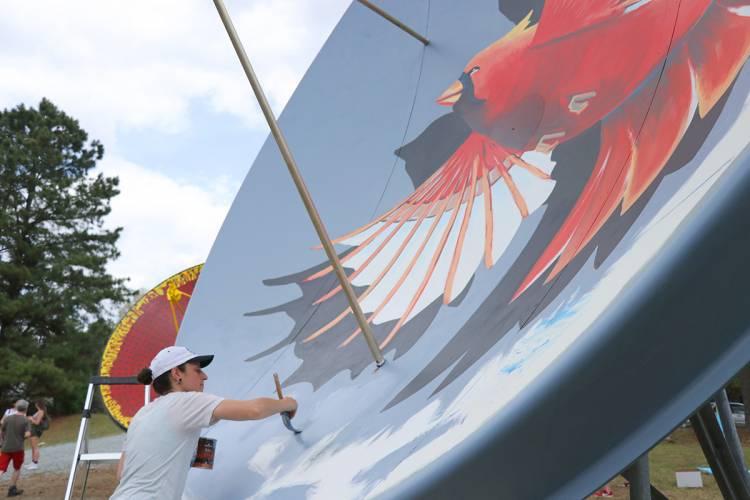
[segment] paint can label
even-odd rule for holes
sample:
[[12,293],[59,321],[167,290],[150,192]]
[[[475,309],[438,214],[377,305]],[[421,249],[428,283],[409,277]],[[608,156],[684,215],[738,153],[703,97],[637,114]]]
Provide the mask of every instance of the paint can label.
[[191,463],[191,467],[203,469],[212,469],[213,465],[217,440],[215,439],[201,437],[198,441],[196,452]]

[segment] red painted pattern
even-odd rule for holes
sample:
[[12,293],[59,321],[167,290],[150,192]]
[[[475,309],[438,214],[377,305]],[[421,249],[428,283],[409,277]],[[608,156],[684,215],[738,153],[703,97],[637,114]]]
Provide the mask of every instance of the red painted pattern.
[[[695,117],[704,118],[731,85],[750,54],[750,0],[546,0],[538,23],[531,24],[532,13],[504,36],[475,55],[464,68],[460,78],[436,99],[438,104],[452,107],[473,130],[467,139],[435,173],[398,205],[368,224],[336,240],[340,243],[379,224],[378,230],[341,259],[345,264],[385,231],[390,231],[384,243],[351,275],[351,280],[363,271],[407,220],[415,220],[417,225],[453,210],[443,239],[447,236],[458,208],[484,195],[485,241],[485,265],[493,265],[492,249],[493,205],[489,185],[504,182],[521,217],[529,215],[524,195],[510,175],[511,169],[524,169],[544,180],[550,176],[519,158],[525,151],[551,152],[557,146],[574,138],[598,123],[601,127],[601,145],[593,172],[560,228],[517,287],[513,300],[543,277],[545,283],[551,281],[582,251],[616,210],[625,213],[657,179]],[[422,282],[383,344],[383,348],[403,325],[435,269],[431,264],[425,276],[411,277],[411,263],[385,299],[367,318],[371,323],[406,279]],[[443,252],[450,252],[452,267],[444,285],[444,301],[449,303],[464,240],[461,236],[455,248],[444,248],[443,240],[432,255],[414,256],[434,263]],[[305,340],[310,341],[329,330],[350,313],[348,309]],[[312,281],[333,271],[330,266],[307,278]],[[381,274],[358,299],[362,301],[378,283]],[[325,301],[342,290],[339,286],[319,299]],[[467,209],[464,221],[456,221],[464,228],[470,213]],[[422,247],[433,232],[429,230]]]
[[[174,344],[177,335],[170,306],[166,293],[169,284],[174,283],[183,295],[175,308],[178,324],[182,322],[187,306],[203,265],[199,265],[188,269],[169,278],[142,296],[120,321],[111,336],[103,353],[100,371],[100,376],[125,377],[135,376],[142,368],[147,367],[154,355],[165,347]],[[131,419],[144,403],[144,388],[140,385],[102,385],[100,389],[106,408],[111,417],[121,426],[126,429]],[[156,397],[152,390],[151,397]]]

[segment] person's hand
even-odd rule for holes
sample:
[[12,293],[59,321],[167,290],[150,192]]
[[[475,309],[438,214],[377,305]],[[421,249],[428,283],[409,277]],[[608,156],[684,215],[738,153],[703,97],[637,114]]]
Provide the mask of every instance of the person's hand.
[[290,409],[285,411],[289,413],[289,418],[292,419],[296,414],[296,410],[297,412],[298,404],[297,402],[294,398],[286,396],[288,397],[284,397],[281,401],[286,403]]

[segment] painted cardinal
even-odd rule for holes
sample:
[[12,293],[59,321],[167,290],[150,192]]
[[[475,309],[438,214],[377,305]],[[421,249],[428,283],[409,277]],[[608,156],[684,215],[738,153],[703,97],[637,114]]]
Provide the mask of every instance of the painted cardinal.
[[[467,285],[482,260],[488,268],[499,259],[524,217],[545,202],[554,185],[549,176],[551,163],[542,156],[601,121],[601,145],[593,172],[563,224],[516,291],[514,299],[544,274],[548,283],[580,252],[617,208],[625,213],[657,177],[682,138],[696,112],[703,118],[729,88],[750,53],[750,4],[745,0],[547,0],[537,25],[530,25],[531,13],[509,33],[471,58],[459,79],[437,99],[438,104],[454,107],[473,131],[445,163],[400,204],[372,222],[334,241],[354,247],[341,261],[352,270],[351,283],[368,287],[358,298],[371,323],[398,320],[380,347],[387,345],[406,322],[441,295],[446,304],[455,299]],[[331,329],[351,312],[349,308],[306,339],[311,340]],[[330,266],[307,279],[315,279],[330,272]],[[340,291],[337,287],[317,301],[324,301]],[[359,333],[358,329],[341,344],[347,345]]]

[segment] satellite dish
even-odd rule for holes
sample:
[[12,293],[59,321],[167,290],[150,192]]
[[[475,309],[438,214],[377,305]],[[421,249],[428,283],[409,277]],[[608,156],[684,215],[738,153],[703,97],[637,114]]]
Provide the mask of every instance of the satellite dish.
[[243,424],[220,422],[207,432],[218,444],[211,482],[197,472],[190,473],[186,493],[193,498],[319,498],[400,497],[581,498],[629,465],[708,398],[748,361],[750,350],[746,318],[748,269],[748,155],[750,18],[721,2],[590,2],[586,8],[549,0],[535,13],[519,15],[523,2],[437,0],[413,2],[382,0],[378,5],[429,39],[427,47],[356,2],[349,7],[278,120],[387,362],[378,369],[352,317],[272,138],[261,148],[214,244],[177,341],[216,355],[205,390],[231,398],[274,397],[272,373],[280,374],[284,392],[301,402],[294,424],[305,431],[295,436],[274,420]]

